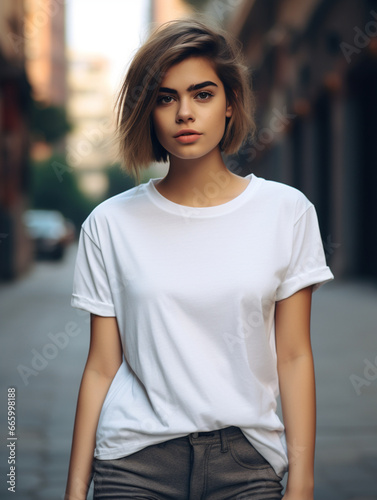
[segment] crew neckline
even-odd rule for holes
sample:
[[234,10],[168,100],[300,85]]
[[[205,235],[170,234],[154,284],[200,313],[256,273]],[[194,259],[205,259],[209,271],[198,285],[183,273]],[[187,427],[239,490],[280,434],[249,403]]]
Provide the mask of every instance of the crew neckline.
[[244,202],[248,200],[259,184],[259,178],[252,173],[245,176],[245,179],[249,179],[249,182],[245,189],[238,195],[229,201],[218,205],[206,207],[181,205],[168,199],[159,192],[156,187],[157,182],[164,178],[161,177],[150,179],[146,186],[147,193],[154,204],[167,211],[174,214],[183,216],[196,217],[216,216],[228,213],[241,206]]

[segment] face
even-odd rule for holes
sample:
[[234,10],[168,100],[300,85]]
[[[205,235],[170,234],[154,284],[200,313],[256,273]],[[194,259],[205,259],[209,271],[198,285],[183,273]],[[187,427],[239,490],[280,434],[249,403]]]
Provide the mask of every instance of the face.
[[176,158],[185,159],[197,159],[207,155],[218,149],[225,130],[226,118],[232,116],[232,108],[227,102],[223,85],[210,62],[206,58],[196,57],[191,57],[171,67],[166,73],[161,83],[157,100],[152,114],[152,118],[156,134],[160,143],[170,154],[170,159]]

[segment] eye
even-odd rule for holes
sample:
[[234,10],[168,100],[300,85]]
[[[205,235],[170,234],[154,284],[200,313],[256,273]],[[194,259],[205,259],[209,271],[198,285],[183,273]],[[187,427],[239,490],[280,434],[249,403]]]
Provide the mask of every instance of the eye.
[[207,100],[214,96],[213,95],[211,92],[207,91],[201,91],[196,95],[196,99],[197,98],[202,101]]
[[160,104],[171,104],[169,103],[173,102],[173,97],[168,95],[158,96],[157,103]]

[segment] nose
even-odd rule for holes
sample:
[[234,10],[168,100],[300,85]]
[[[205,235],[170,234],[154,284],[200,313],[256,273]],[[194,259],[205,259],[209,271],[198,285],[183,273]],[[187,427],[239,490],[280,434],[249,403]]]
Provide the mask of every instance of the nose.
[[190,100],[184,98],[179,101],[179,105],[177,110],[176,119],[177,123],[179,123],[191,121],[195,121],[195,119],[192,107],[190,103]]

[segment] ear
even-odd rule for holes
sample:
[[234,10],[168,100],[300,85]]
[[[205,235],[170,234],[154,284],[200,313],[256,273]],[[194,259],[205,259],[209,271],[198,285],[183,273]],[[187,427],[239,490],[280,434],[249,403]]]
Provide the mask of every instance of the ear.
[[228,101],[227,102],[226,112],[225,116],[229,118],[230,117],[232,116],[233,110],[232,106],[230,105]]

